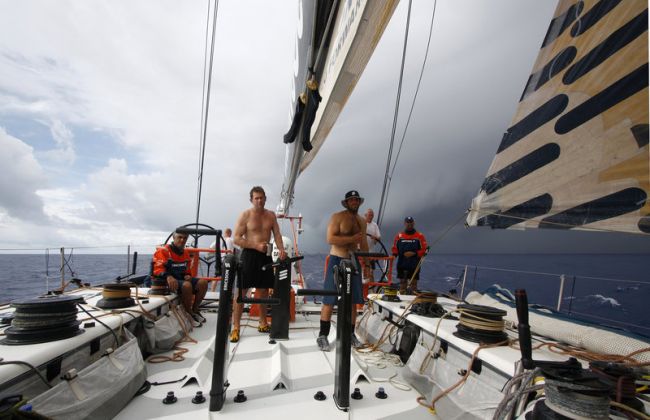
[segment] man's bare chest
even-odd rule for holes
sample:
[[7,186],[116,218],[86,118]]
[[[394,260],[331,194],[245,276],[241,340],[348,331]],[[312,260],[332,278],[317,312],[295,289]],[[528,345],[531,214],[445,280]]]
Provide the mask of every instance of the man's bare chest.
[[252,232],[262,232],[271,231],[273,223],[268,217],[254,215],[256,216],[250,216],[246,224],[247,231]]
[[342,234],[347,235],[351,235],[357,233],[361,231],[360,224],[356,217],[352,216],[345,216],[340,219],[339,225],[339,229]]

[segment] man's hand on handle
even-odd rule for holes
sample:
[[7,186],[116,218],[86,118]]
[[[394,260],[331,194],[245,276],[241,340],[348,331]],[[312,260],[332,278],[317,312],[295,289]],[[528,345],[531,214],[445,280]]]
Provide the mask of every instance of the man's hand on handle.
[[176,292],[178,288],[178,283],[176,279],[173,276],[169,275],[168,277],[167,275],[167,280],[168,286],[171,292]]

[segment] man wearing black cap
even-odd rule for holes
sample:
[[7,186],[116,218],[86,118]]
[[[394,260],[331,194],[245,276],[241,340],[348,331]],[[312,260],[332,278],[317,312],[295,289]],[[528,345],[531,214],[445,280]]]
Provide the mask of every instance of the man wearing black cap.
[[[336,290],[333,268],[339,265],[342,259],[350,259],[350,252],[360,250],[368,253],[368,246],[366,238],[366,222],[357,212],[364,200],[355,189],[345,193],[345,197],[341,202],[345,210],[333,214],[329,222],[327,232],[327,242],[331,245],[325,279],[324,288],[330,290]],[[319,349],[323,351],[330,351],[328,336],[330,332],[332,311],[337,300],[336,296],[324,296],[321,312],[319,334],[317,341]],[[352,298],[353,302],[352,315],[352,345],[359,348],[361,344],[353,332],[356,320],[356,304],[363,304],[361,277],[358,272],[352,279]],[[364,272],[370,268],[368,262],[364,261]]]
[[423,234],[415,230],[414,225],[414,219],[411,217],[406,217],[404,221],[405,228],[403,232],[398,233],[395,237],[392,252],[393,256],[397,257],[397,277],[400,283],[400,293],[403,294],[407,292],[407,285],[410,292],[417,289],[417,283],[419,279],[419,261],[425,254],[427,247],[426,239]]

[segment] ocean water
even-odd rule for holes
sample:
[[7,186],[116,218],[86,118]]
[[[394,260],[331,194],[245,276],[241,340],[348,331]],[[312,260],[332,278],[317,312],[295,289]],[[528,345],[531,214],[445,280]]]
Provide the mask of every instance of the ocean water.
[[[529,302],[556,308],[559,302],[561,312],[570,316],[626,329],[650,337],[650,313],[645,309],[650,296],[649,259],[647,255],[635,254],[571,254],[567,255],[541,254],[453,254],[431,255],[426,257],[421,270],[419,289],[446,292],[455,289],[459,295],[464,285],[464,295],[473,290],[482,291],[494,284],[510,289],[523,288],[527,290]],[[15,255],[1,254],[0,259],[0,304],[16,299],[34,297],[60,286],[59,258],[50,256],[49,263],[44,255]],[[66,280],[74,276],[93,285],[110,282],[118,276],[128,273],[126,255],[77,254],[68,260],[65,273]],[[302,263],[302,269],[308,288],[318,288],[322,285],[325,255],[306,255]],[[140,255],[136,274],[148,274],[151,255]],[[561,298],[559,294],[562,274],[564,277],[564,285]]]

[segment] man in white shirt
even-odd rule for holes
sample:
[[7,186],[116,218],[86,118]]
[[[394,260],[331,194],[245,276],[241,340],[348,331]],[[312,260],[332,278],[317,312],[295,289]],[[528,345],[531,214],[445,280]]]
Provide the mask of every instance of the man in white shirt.
[[223,238],[225,242],[225,249],[229,250],[230,251],[235,252],[235,248],[234,241],[232,237],[232,231],[230,228],[226,228],[224,232],[224,234]]
[[[366,225],[367,227],[366,231],[367,235],[369,252],[377,252],[376,247],[381,238],[380,230],[377,224],[374,221],[373,223],[374,213],[373,209],[369,208],[365,214]],[[365,283],[369,282],[374,280],[372,270],[368,270],[369,274],[369,278],[364,276],[363,281]],[[372,260],[372,268],[375,269],[376,262]]]

